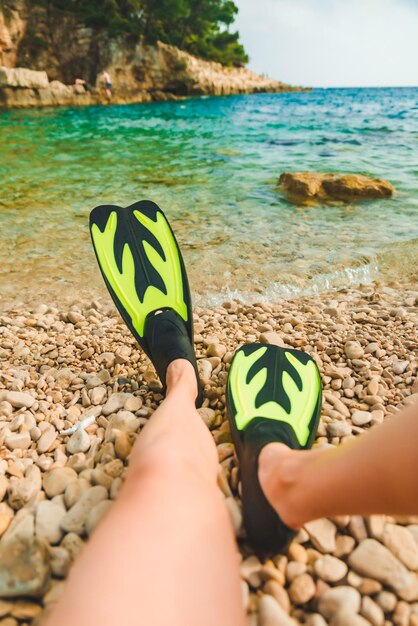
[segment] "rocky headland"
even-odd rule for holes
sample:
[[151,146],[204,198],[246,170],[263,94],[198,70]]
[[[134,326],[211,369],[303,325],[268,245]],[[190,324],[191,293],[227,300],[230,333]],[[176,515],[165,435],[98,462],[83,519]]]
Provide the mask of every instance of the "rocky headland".
[[[210,430],[219,454],[219,486],[240,546],[243,603],[247,611],[249,626],[295,626],[301,623],[311,626],[418,626],[418,517],[369,516],[342,516],[307,523],[285,553],[261,560],[246,543],[242,521],[238,470],[225,411],[225,384],[234,350],[244,342],[259,341],[303,349],[314,357],[321,372],[324,395],[316,446],[337,446],[372,430],[418,398],[417,359],[417,290],[412,284],[387,287],[375,285],[286,302],[246,305],[232,300],[215,309],[195,308],[195,345],[205,398],[200,415]],[[41,624],[43,616],[58,599],[73,562],[114,502],[123,482],[134,441],[161,401],[161,387],[147,358],[139,349],[112,305],[96,301],[58,308],[41,303],[30,306],[17,305],[0,316],[0,357],[3,363],[0,384],[0,562],[7,567],[0,567],[0,621],[7,626]]]
[[[209,95],[223,95],[268,92],[277,92],[301,89],[256,74],[244,67],[226,67],[218,63],[199,59],[173,46],[158,42],[153,46],[124,37],[110,39],[79,22],[75,16],[48,11],[41,6],[28,6],[26,0],[16,0],[8,3],[7,8],[0,8],[0,108],[10,108],[61,105],[85,105],[102,103],[107,101],[100,79],[100,73],[106,69],[112,78],[112,103],[129,103],[182,98],[186,96]],[[77,78],[85,80],[91,88],[91,92],[75,82]]]

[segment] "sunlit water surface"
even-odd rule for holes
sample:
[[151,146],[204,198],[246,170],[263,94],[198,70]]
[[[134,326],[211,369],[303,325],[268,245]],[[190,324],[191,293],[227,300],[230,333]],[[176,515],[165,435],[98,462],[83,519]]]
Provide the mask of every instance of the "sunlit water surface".
[[[88,212],[96,205],[106,203],[128,205],[145,197],[158,203],[168,215],[183,251],[196,302],[211,305],[232,296],[248,300],[273,300],[382,279],[388,281],[417,276],[418,244],[418,89],[319,89],[312,92],[194,99],[182,102],[119,106],[8,111],[0,113],[0,279],[3,306],[13,301],[60,303],[105,294],[88,233]],[[389,179],[399,191],[392,200],[337,205],[295,206],[284,199],[277,186],[279,174],[288,170],[357,172]]]

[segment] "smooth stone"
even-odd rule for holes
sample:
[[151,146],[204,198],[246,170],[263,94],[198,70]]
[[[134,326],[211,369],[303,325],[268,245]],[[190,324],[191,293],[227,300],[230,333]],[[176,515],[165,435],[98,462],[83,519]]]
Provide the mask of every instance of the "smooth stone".
[[347,422],[340,420],[336,420],[326,425],[327,433],[332,437],[339,437],[339,438],[350,435],[352,431],[351,425]]
[[12,477],[9,482],[8,493],[8,502],[11,507],[16,510],[20,509],[23,507],[40,492],[42,486],[41,473],[39,467],[33,465],[28,467],[23,478],[19,478]]
[[369,621],[368,621],[363,617],[346,609],[343,609],[334,615],[330,623],[330,626],[371,626]]
[[368,596],[364,595],[362,599],[360,614],[372,624],[372,626],[384,626],[385,617],[382,608],[373,600]]
[[219,343],[212,343],[208,345],[206,352],[206,356],[209,357],[217,357],[222,359],[222,358],[225,354],[227,350],[227,349],[223,344]]
[[92,508],[87,517],[86,524],[86,530],[88,535],[90,536],[94,530],[105,516],[108,511],[113,503],[111,500],[103,500]]
[[37,449],[40,454],[45,453],[50,450],[50,449],[55,442],[57,437],[57,431],[52,427],[45,430],[37,442]]
[[2,566],[0,569],[0,598],[29,597],[41,597],[46,590],[49,582],[50,572],[47,553],[45,544],[34,539],[28,541],[18,539],[0,543],[0,562]]
[[13,518],[14,514],[13,510],[7,503],[3,502],[4,503],[0,503],[0,538],[9,526]]
[[129,411],[134,413],[139,410],[140,410],[143,405],[143,402],[142,397],[138,396],[130,396],[132,397],[128,397],[124,404],[124,410]]
[[400,360],[395,363],[392,367],[393,372],[397,375],[401,375],[402,374],[406,371],[410,364],[410,361],[404,360]]
[[50,563],[52,575],[59,578],[64,578],[68,575],[72,560],[70,554],[66,549],[61,546],[54,546],[49,548],[50,558]]
[[413,536],[407,528],[393,524],[386,524],[383,533],[383,543],[407,568],[413,571],[418,570],[418,547]]
[[102,408],[102,412],[104,416],[107,416],[118,411],[123,408],[126,401],[130,396],[130,394],[122,392],[112,393],[108,399],[106,403]]
[[80,428],[80,429],[73,433],[69,439],[66,445],[66,449],[68,453],[73,454],[81,452],[85,452],[89,449],[91,444],[89,435],[84,429]]
[[381,607],[384,613],[392,612],[395,608],[397,603],[397,598],[395,594],[391,592],[387,591],[382,591],[377,594],[376,600],[377,604]]
[[9,391],[5,397],[5,401],[9,402],[14,408],[31,408],[35,402],[35,397],[28,393],[13,391]]
[[308,615],[306,622],[306,626],[328,626],[327,623],[323,617],[319,613],[316,613]]
[[208,407],[203,407],[198,409],[198,412],[200,416],[208,428],[212,427],[214,423],[216,415],[216,412],[212,409]]
[[289,589],[289,596],[292,602],[296,604],[304,604],[310,601],[315,595],[316,587],[312,577],[306,573],[296,577],[292,582]]
[[318,577],[328,582],[336,582],[345,577],[348,571],[348,568],[345,562],[331,555],[324,555],[315,561],[314,566],[314,570]]
[[347,586],[340,586],[328,589],[319,597],[318,608],[319,612],[328,620],[343,609],[355,614],[360,610],[361,600],[361,596],[359,592],[351,587]]
[[92,404],[96,406],[102,404],[106,396],[107,391],[105,387],[98,386],[96,387],[90,391],[89,396]]
[[69,532],[71,533],[66,534],[61,543],[61,547],[67,550],[70,556],[72,563],[76,559],[78,555],[83,548],[85,544],[83,540],[74,532]]
[[33,620],[41,614],[42,610],[40,605],[32,602],[20,600],[13,604],[11,612],[12,617],[21,620]]
[[263,590],[265,594],[273,596],[286,613],[289,613],[291,608],[290,601],[287,591],[284,588],[277,580],[271,579],[265,583]]
[[35,533],[39,540],[45,539],[51,545],[59,544],[63,536],[63,532],[60,526],[61,521],[66,513],[65,508],[52,501],[44,500],[37,505],[35,512]]
[[138,429],[140,424],[140,420],[132,412],[124,410],[119,410],[119,412],[111,417],[107,429],[109,432],[114,429],[120,430],[129,433],[135,433]]
[[78,476],[75,470],[69,467],[59,468],[53,469],[45,474],[43,478],[43,488],[48,497],[51,498],[64,492],[69,484],[77,480]]
[[333,553],[336,546],[336,526],[329,520],[325,518],[308,522],[304,527],[307,532],[315,548],[324,553]]
[[259,339],[260,343],[267,344],[269,344],[281,347],[285,347],[285,344],[283,340],[279,334],[272,331],[261,333]]
[[297,622],[290,617],[280,605],[275,598],[269,595],[264,595],[260,598],[258,607],[259,613],[259,626],[296,626]]
[[352,414],[351,419],[352,423],[356,426],[363,426],[371,422],[372,417],[371,413],[367,411],[355,410]]
[[242,529],[243,520],[242,519],[242,513],[241,509],[236,500],[232,497],[226,497],[224,501],[226,507],[230,516],[231,521],[234,529],[235,536],[239,535]]
[[358,341],[347,341],[344,347],[344,351],[347,358],[351,359],[361,359],[364,355],[364,350]]
[[9,450],[24,449],[28,449],[32,443],[30,434],[27,430],[19,433],[13,433],[6,437],[5,444]]
[[389,549],[384,546],[374,539],[365,539],[357,547],[349,557],[349,563],[352,568],[361,575],[373,578],[392,588],[396,592],[404,599],[412,601],[418,598],[418,581],[392,553]]
[[88,516],[91,510],[100,502],[107,499],[108,493],[107,489],[102,486],[94,486],[81,494],[80,498],[63,517],[61,521],[61,527],[64,531],[77,533],[79,535],[84,534],[86,530],[86,525]]

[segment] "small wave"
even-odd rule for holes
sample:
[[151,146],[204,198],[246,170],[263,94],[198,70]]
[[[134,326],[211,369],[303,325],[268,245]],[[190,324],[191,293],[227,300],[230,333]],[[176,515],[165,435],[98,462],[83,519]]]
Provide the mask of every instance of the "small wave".
[[[216,294],[212,294],[205,298],[205,303],[209,306],[220,306],[225,300],[238,300],[244,302],[263,302],[267,303],[291,300],[301,297],[312,296],[329,291],[338,291],[344,289],[357,287],[362,284],[371,284],[378,278],[379,270],[377,260],[372,260],[366,264],[356,267],[348,267],[334,272],[317,275],[310,280],[301,284],[283,283],[277,282],[267,288],[261,293],[257,291],[244,291],[237,288],[227,288]],[[203,303],[203,298],[199,298],[199,304]]]

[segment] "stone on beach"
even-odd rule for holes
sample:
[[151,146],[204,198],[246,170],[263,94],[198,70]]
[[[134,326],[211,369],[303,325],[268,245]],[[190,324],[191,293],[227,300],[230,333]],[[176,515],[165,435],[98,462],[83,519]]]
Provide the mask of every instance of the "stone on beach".
[[67,443],[66,448],[68,453],[73,454],[81,452],[86,452],[89,448],[91,443],[90,438],[87,432],[82,428],[73,433]]
[[77,480],[77,473],[71,467],[65,467],[63,468],[59,468],[53,469],[49,472],[45,473],[43,479],[43,488],[48,497],[52,498],[57,495],[62,494],[70,483]]
[[[322,376],[324,402],[317,446],[339,445],[339,439],[354,438],[370,426],[391,418],[401,405],[418,401],[413,338],[416,320],[414,291],[393,289],[389,298],[384,288],[373,286],[275,304],[246,305],[234,301],[215,311],[196,308],[194,315],[199,332],[195,343],[199,367],[204,379],[204,403],[199,412],[215,440],[220,464],[219,494],[231,516],[235,532],[241,544],[244,603],[254,624],[305,624],[309,626],[389,626],[418,626],[413,620],[418,588],[416,553],[418,546],[418,517],[339,516],[307,523],[284,553],[269,558],[252,556],[242,526],[240,477],[225,411],[225,387],[233,352],[240,343],[285,337],[291,348],[301,348],[316,357]],[[51,586],[39,603],[12,600],[15,615],[34,614],[54,600],[75,559],[116,498],[125,479],[131,449],[137,435],[163,399],[158,390],[150,387],[147,370],[154,379],[147,357],[132,347],[129,332],[115,315],[90,305],[74,307],[73,325],[67,309],[49,314],[34,328],[33,313],[13,311],[0,329],[0,356],[6,357],[0,392],[0,420],[3,426],[3,456],[0,460],[0,543],[46,541],[46,556],[52,575]],[[397,572],[396,588],[378,578],[384,567],[360,572],[351,561],[352,554],[373,537],[394,560],[390,565],[392,575]],[[90,446],[83,452],[68,452],[67,445],[73,435],[63,434],[89,416],[96,418],[81,435]],[[10,392],[28,394],[32,407],[15,407],[5,399]],[[5,439],[28,432],[31,438],[28,447],[8,448]],[[326,618],[318,612],[330,591],[336,609]],[[206,356],[209,344],[221,345],[227,350],[223,356]],[[91,489],[100,491],[87,505],[82,503]],[[93,356],[81,359],[84,349]],[[337,602],[340,593],[346,605]],[[55,356],[54,345],[61,347]]]
[[102,486],[94,486],[82,493],[80,498],[63,517],[61,521],[61,528],[67,532],[73,532],[80,535],[86,531],[87,518],[91,511],[98,503],[107,498],[108,494],[107,490]]
[[347,574],[348,568],[346,564],[341,560],[333,556],[327,554],[315,560],[314,567],[315,573],[323,580],[330,582],[336,582],[342,579]]
[[331,200],[346,201],[361,199],[367,199],[390,198],[395,191],[394,187],[389,182],[382,179],[371,178],[363,175],[355,174],[329,174],[310,172],[284,172],[279,179],[279,184],[281,188],[290,198],[301,199]]
[[15,408],[31,408],[35,402],[35,398],[30,393],[11,391],[7,393],[5,400],[11,404]]
[[297,623],[288,615],[273,596],[267,595],[262,596],[259,603],[259,620],[260,626],[296,626]]
[[375,539],[364,539],[349,557],[349,563],[352,568],[361,575],[368,576],[377,580],[395,590],[401,597],[410,601],[418,600],[418,580],[389,550]]
[[361,596],[359,592],[351,587],[347,586],[339,586],[337,587],[328,589],[320,597],[318,605],[319,611],[326,619],[330,619],[336,614],[343,609],[352,613],[355,614],[360,610],[361,600]]
[[50,576],[50,572],[45,544],[35,539],[30,541],[17,539],[12,541],[2,542],[0,545],[0,562],[2,566],[0,569],[0,598],[12,598],[24,596],[31,597],[41,597],[46,590]]

